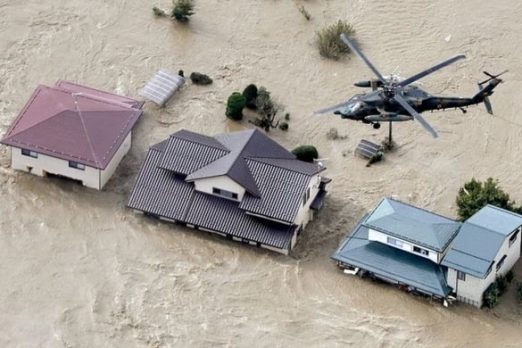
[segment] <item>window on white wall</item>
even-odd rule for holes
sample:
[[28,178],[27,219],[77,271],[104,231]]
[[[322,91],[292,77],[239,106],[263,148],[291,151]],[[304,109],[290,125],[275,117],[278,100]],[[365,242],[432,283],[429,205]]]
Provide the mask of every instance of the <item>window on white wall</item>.
[[422,255],[429,256],[429,251],[425,249],[415,246],[413,247],[413,251]]
[[466,281],[466,273],[459,271],[457,271],[457,279],[462,281]]
[[21,151],[22,155],[34,158],[38,158],[38,153],[27,149],[22,149]]
[[71,161],[69,161],[69,167],[74,168],[80,170],[85,170],[85,165],[77,162]]
[[507,255],[504,255],[498,262],[496,266],[496,267],[497,272],[502,266],[504,262],[507,257]]
[[227,198],[237,200],[238,198],[238,194],[230,191],[213,187],[213,194],[214,194]]
[[403,242],[394,238],[390,237],[387,237],[387,242],[388,244],[393,245],[397,247],[402,248],[403,246]]
[[511,246],[516,240],[519,233],[519,230],[518,230],[510,237],[509,241],[509,245],[511,248]]

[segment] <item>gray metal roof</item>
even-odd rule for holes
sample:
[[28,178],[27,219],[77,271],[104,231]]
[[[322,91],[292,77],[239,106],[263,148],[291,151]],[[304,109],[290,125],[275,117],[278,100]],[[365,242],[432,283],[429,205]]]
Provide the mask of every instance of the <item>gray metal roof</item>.
[[188,175],[210,164],[226,155],[230,152],[221,146],[210,146],[210,141],[202,138],[199,134],[191,133],[196,136],[192,139],[188,139],[188,132],[184,131],[180,131],[171,135],[168,140],[160,166],[162,168],[186,175]]
[[450,249],[440,264],[472,275],[479,278],[483,278],[487,275],[488,271],[506,238],[515,230],[522,225],[522,216],[493,206],[486,206],[463,223],[457,236],[452,244]]
[[364,223],[368,227],[427,248],[440,252],[444,251],[448,245],[457,233],[460,223],[442,216],[433,213],[389,198],[384,198],[380,203],[373,211]]
[[513,212],[491,205],[487,205],[480,210],[467,220],[466,222],[475,224],[506,236],[510,234],[522,225],[522,216]]
[[271,222],[245,214],[245,212],[238,208],[238,203],[233,201],[224,199],[203,193],[195,192],[190,208],[187,212],[185,222],[223,233],[230,234],[237,237],[244,238],[283,249],[289,250],[291,245],[291,241],[294,231],[298,227],[294,225],[290,226]]
[[143,89],[139,91],[139,95],[143,96],[161,106],[163,106],[174,93],[177,90],[185,83],[185,79],[183,77],[168,71],[164,69],[161,69],[155,74],[151,80],[147,83]]
[[195,191],[193,183],[185,182],[184,177],[160,167],[164,149],[166,145],[165,141],[151,147],[143,164],[134,187],[129,198],[127,206],[148,213],[192,224],[198,226],[283,249],[290,249],[292,236],[297,226],[285,225],[264,220],[248,215],[238,207],[240,203],[204,194]]
[[357,226],[352,234],[346,238],[332,256],[332,259],[372,272],[376,275],[408,285],[430,294],[434,294],[445,298],[451,291],[446,282],[443,268],[427,259],[409,253],[386,245],[381,243],[368,241],[368,228],[362,224],[363,219]]
[[247,211],[287,222],[293,222],[302,203],[302,198],[310,182],[311,176],[290,170],[254,160],[247,159],[248,170],[252,175],[259,189],[260,195],[256,197],[249,195],[245,195],[239,207]]
[[260,192],[252,175],[246,166],[245,159],[251,157],[264,157],[278,159],[285,159],[296,160],[292,154],[258,130],[256,129],[219,135],[214,138],[226,147],[230,152],[226,155],[203,167],[187,176],[187,180],[193,180],[223,175],[227,175],[233,180],[242,186],[251,194],[255,196],[259,196]]

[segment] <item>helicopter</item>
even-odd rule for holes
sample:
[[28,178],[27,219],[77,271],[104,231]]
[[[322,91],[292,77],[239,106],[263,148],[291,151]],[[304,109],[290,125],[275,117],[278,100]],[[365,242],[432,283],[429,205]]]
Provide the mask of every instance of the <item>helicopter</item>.
[[400,122],[414,120],[418,121],[434,138],[438,137],[437,131],[419,114],[426,111],[442,110],[456,107],[466,114],[465,108],[475,104],[484,103],[488,113],[493,114],[492,108],[489,98],[496,86],[503,82],[499,77],[507,71],[494,75],[484,71],[488,78],[478,83],[479,92],[470,98],[449,97],[433,96],[412,83],[440,69],[466,57],[461,54],[455,56],[405,79],[401,79],[393,75],[384,77],[350,38],[343,32],[339,38],[369,67],[377,79],[355,82],[355,87],[372,88],[371,92],[357,94],[348,100],[340,104],[314,112],[318,114],[333,113],[338,115],[342,118],[358,121],[372,125],[374,129],[379,129],[382,122],[389,122],[390,128],[389,140],[391,144],[391,130],[392,122]]

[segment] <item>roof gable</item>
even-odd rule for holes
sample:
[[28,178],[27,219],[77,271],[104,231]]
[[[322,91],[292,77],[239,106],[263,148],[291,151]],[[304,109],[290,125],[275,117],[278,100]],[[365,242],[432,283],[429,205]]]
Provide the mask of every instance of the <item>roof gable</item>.
[[55,157],[79,162],[92,167],[104,169],[108,164],[143,111],[105,99],[101,100],[87,94],[77,94],[55,87],[39,86],[29,100],[2,140],[3,144],[32,150]]
[[460,225],[458,222],[413,206],[385,197],[368,217],[364,223],[366,226],[405,240],[431,249],[440,252],[444,251],[447,246],[457,233]]

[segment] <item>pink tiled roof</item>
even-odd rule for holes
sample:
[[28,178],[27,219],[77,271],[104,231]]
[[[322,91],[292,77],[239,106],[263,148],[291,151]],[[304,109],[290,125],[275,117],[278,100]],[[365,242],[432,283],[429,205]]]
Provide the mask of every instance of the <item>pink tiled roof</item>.
[[78,162],[95,168],[104,169],[108,164],[142,113],[141,109],[142,103],[133,99],[89,88],[61,80],[56,87],[38,86],[29,100],[7,132],[0,143],[7,145],[27,149],[66,160]]

